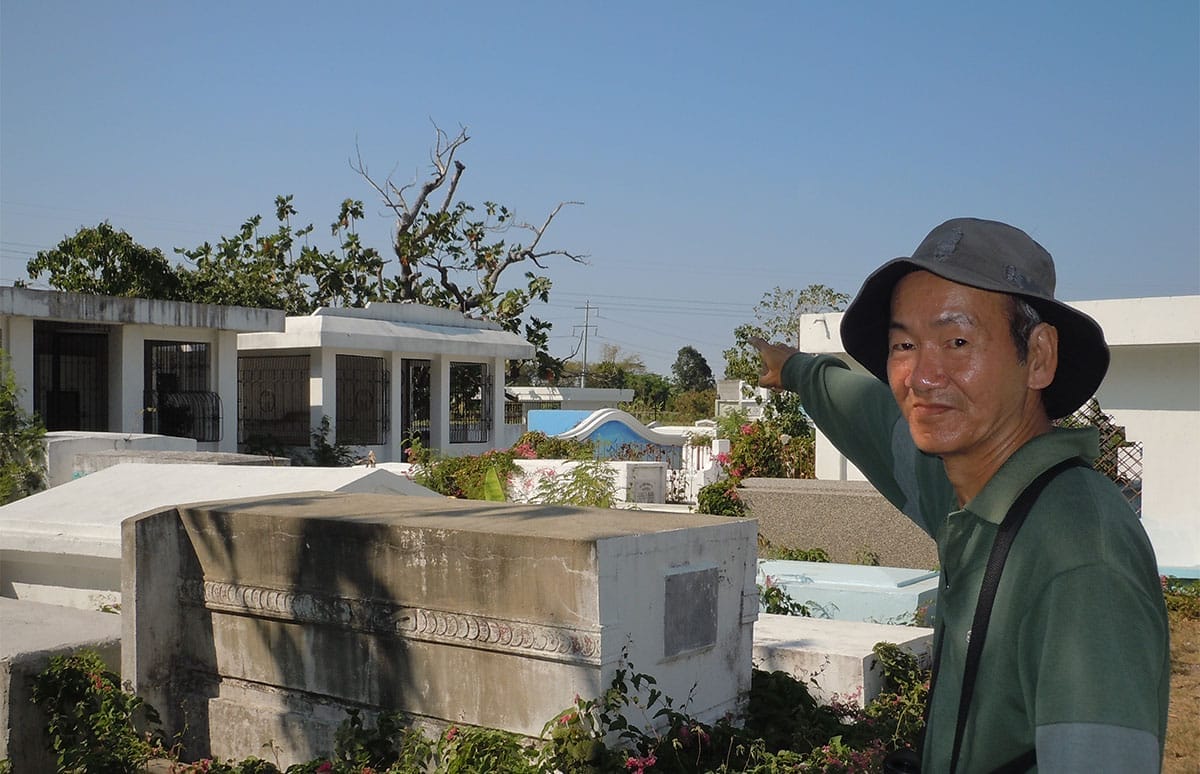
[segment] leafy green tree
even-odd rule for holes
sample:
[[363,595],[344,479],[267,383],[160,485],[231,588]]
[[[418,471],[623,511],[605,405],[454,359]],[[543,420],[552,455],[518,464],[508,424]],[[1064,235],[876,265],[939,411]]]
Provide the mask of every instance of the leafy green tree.
[[764,295],[755,309],[756,318],[762,325],[773,333],[798,346],[799,338],[800,317],[804,314],[841,311],[849,300],[849,296],[820,284],[812,284],[801,290],[774,288]]
[[715,384],[712,372],[706,360],[700,352],[691,346],[685,346],[678,350],[676,359],[672,367],[672,372],[677,388],[682,391],[703,391],[713,388]]
[[711,418],[714,414],[716,398],[716,392],[715,388],[700,390],[689,390],[680,392],[673,397],[670,403],[670,408],[677,416],[676,422],[684,423],[694,422],[699,419]]
[[749,385],[756,385],[761,367],[761,360],[757,350],[749,344],[750,339],[755,338],[771,340],[775,337],[762,326],[750,322],[736,327],[733,332],[734,346],[724,351],[725,368],[724,375],[726,380],[740,380]]
[[[295,213],[290,196],[278,196],[276,200],[276,214],[279,224],[273,233],[261,233],[262,217],[257,214],[246,220],[235,235],[222,237],[215,246],[207,241],[193,249],[177,248],[175,252],[184,257],[187,265],[182,270],[185,299],[194,302],[277,309],[293,314],[306,314],[314,307],[309,288],[303,277],[305,260],[298,260],[295,254],[297,239],[305,237],[312,231],[311,225],[293,232],[289,217]],[[305,247],[306,253],[314,249]]]
[[64,291],[92,294],[138,297],[168,300],[179,300],[185,298],[181,274],[157,248],[152,249],[139,245],[125,230],[116,230],[106,221],[94,227],[82,227],[73,235],[66,237],[53,249],[41,251],[27,263],[27,272],[32,279],[38,279],[46,272],[50,286]]
[[[749,386],[757,385],[761,364],[757,350],[748,341],[756,337],[768,340],[781,340],[798,345],[800,315],[812,313],[841,311],[849,300],[849,296],[819,284],[812,284],[801,290],[775,288],[764,295],[754,308],[755,322],[742,324],[734,329],[735,346],[724,351],[725,379],[739,379]],[[771,395],[764,408],[764,417],[786,435],[797,437],[811,437],[812,427],[800,404],[799,396],[784,392],[776,392]]]
[[602,361],[593,365],[588,371],[587,382],[587,387],[623,389],[626,385],[628,374],[620,365],[613,361]]
[[666,408],[674,394],[674,390],[669,380],[659,374],[653,373],[643,373],[639,374],[627,374],[625,386],[634,390],[634,402],[661,410]]
[[4,349],[0,349],[0,506],[45,489],[46,484],[45,471],[44,426],[39,418],[24,411],[19,403],[19,389]]
[[[630,388],[629,380],[634,376],[645,372],[644,363],[640,355],[624,353],[617,344],[603,344],[599,361],[589,362],[586,381],[588,387],[609,388]],[[572,360],[565,363],[562,373],[567,379],[577,379],[583,374],[583,365],[581,361]]]

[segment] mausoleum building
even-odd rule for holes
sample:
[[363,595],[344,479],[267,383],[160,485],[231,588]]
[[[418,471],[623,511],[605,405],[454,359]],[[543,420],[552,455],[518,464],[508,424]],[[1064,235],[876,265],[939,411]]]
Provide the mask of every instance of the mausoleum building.
[[237,334],[248,331],[283,331],[283,311],[73,293],[0,286],[0,347],[8,354],[21,393],[20,401],[25,410],[39,413],[48,430],[161,434],[194,439],[200,451],[237,451]]
[[518,335],[503,330],[497,323],[468,317],[456,311],[416,304],[370,303],[364,308],[322,308],[307,316],[287,317],[284,331],[249,332],[238,335],[239,439],[248,448],[265,443],[308,446],[311,432],[328,416],[330,435],[328,441],[354,448],[364,455],[372,451],[378,461],[404,461],[403,450],[413,437],[438,453],[450,455],[477,454],[490,449],[509,447],[520,435],[521,425],[505,423],[505,360],[533,358],[535,348]]

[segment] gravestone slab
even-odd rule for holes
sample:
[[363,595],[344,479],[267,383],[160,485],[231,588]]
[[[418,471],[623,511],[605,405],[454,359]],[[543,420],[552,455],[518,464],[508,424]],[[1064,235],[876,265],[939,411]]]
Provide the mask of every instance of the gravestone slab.
[[758,583],[779,586],[795,601],[815,608],[814,615],[833,619],[887,624],[892,623],[933,622],[935,618],[938,583],[938,572],[903,568],[782,560],[761,560],[758,565]]
[[863,707],[878,695],[882,688],[882,675],[873,652],[874,646],[882,641],[898,645],[916,656],[923,667],[930,667],[933,642],[933,629],[769,614],[762,614],[756,622],[753,651],[756,668],[767,671],[784,671],[805,684],[820,704],[827,704],[834,698]]
[[271,743],[284,766],[332,750],[332,734],[349,708],[400,710],[422,721],[487,726],[532,736],[578,696],[599,697],[622,666],[655,676],[658,688],[707,721],[736,710],[749,687],[753,622],[758,614],[754,570],[757,528],[753,521],[689,514],[666,514],[423,498],[308,493],[171,508],[123,522],[124,675],[141,695],[163,710],[168,730],[184,732],[189,754],[243,757]]
[[0,760],[10,759],[15,773],[56,771],[50,738],[46,732],[47,717],[41,709],[32,703],[33,683],[55,656],[66,656],[86,648],[96,652],[110,670],[119,672],[121,624],[119,615],[43,604],[0,597]]

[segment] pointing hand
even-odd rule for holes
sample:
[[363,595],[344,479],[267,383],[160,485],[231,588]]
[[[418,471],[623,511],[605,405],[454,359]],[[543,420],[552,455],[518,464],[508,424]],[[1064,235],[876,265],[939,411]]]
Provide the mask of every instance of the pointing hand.
[[760,337],[752,337],[747,341],[758,350],[764,366],[760,373],[759,382],[760,386],[772,389],[782,389],[781,371],[787,360],[793,355],[800,351],[795,348],[787,345],[769,343]]

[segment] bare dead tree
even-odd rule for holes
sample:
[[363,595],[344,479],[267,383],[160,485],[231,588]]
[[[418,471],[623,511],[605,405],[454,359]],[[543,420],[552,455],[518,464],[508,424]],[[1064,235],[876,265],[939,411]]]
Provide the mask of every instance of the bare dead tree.
[[[541,249],[542,239],[564,206],[582,204],[574,200],[557,203],[541,225],[513,221],[509,209],[487,202],[485,218],[471,221],[472,207],[453,201],[466,166],[455,157],[461,147],[470,139],[464,126],[452,137],[435,125],[436,140],[430,154],[431,172],[427,180],[397,186],[390,175],[382,183],[371,176],[358,151],[351,167],[377,192],[384,206],[395,218],[392,249],[398,263],[398,275],[389,281],[382,265],[378,270],[379,296],[400,301],[414,301],[451,306],[465,313],[475,311],[510,322],[521,315],[532,299],[546,300],[550,280],[527,273],[528,286],[514,296],[512,290],[501,296],[500,283],[505,271],[516,264],[528,261],[541,270],[547,270],[546,259],[557,255],[585,265],[587,255],[563,249]],[[529,244],[507,244],[502,237],[513,229],[531,234]],[[432,198],[440,189],[445,191],[438,204],[432,203]],[[468,275],[473,286],[465,287],[461,279]],[[436,275],[436,281],[423,275],[425,270]],[[502,299],[508,299],[507,307],[501,310]]]

